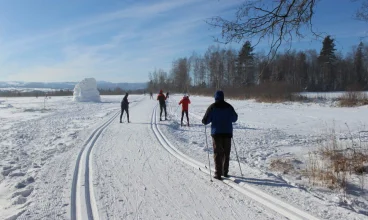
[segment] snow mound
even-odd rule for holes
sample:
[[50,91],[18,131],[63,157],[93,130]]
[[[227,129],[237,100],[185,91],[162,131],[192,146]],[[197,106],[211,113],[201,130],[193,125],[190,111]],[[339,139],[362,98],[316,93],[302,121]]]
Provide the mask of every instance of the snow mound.
[[99,102],[101,101],[99,92],[97,89],[97,83],[95,79],[93,78],[86,78],[79,83],[75,85],[73,96],[73,100],[79,102]]

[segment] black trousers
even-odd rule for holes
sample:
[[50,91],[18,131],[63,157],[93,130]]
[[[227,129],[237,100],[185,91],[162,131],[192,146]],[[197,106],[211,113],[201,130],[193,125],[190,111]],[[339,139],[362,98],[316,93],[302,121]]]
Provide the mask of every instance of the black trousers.
[[229,170],[229,164],[231,148],[231,138],[229,137],[213,137],[214,160],[215,164],[215,175],[219,176],[223,175],[228,174]]
[[165,120],[167,117],[166,104],[162,104],[162,106],[160,103],[160,118],[161,120],[163,109],[165,113]]
[[186,110],[182,110],[181,123],[183,121],[184,113],[185,113],[187,120],[188,125],[189,123],[188,111]]
[[120,121],[122,121],[122,118],[124,111],[127,113],[127,119],[129,123],[129,114],[128,107],[122,107],[121,110]]

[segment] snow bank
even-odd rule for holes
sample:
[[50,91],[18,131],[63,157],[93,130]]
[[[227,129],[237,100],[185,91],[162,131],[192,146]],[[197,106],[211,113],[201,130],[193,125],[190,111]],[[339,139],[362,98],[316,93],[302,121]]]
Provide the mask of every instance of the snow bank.
[[75,86],[73,96],[73,100],[79,102],[99,102],[101,101],[99,92],[97,89],[97,83],[95,79],[93,78],[86,78],[83,80]]
[[[80,141],[88,138],[95,125],[111,116],[121,101],[121,96],[101,96],[101,100],[106,100],[106,102],[87,102],[81,105],[72,101],[72,97],[67,96],[53,97],[47,100],[47,108],[51,114],[40,111],[44,104],[44,99],[32,97],[18,97],[0,98],[0,198],[0,220],[13,219],[21,220],[30,219],[69,219],[70,185],[73,177],[68,174],[73,172],[76,158],[80,150]],[[131,95],[129,99],[136,100],[142,96]],[[9,108],[6,106],[14,106]]]

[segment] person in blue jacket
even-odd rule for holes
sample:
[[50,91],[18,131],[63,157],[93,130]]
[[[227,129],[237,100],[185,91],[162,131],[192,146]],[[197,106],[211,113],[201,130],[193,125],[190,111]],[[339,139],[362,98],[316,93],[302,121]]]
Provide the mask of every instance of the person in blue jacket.
[[205,125],[211,123],[211,134],[213,141],[214,158],[215,166],[215,174],[214,178],[221,180],[221,176],[228,177],[229,167],[229,163],[231,148],[231,139],[233,135],[233,127],[232,123],[237,121],[238,116],[233,107],[228,103],[224,101],[224,95],[223,91],[216,91],[215,96],[215,103],[211,104],[208,108],[201,122]]

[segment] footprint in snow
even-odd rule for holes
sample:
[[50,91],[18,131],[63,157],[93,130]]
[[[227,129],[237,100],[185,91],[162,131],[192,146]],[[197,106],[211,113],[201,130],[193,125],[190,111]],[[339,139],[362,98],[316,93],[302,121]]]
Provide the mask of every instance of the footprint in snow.
[[11,173],[10,172],[9,177],[14,177],[25,176],[26,174],[22,172],[13,172],[15,173]]
[[15,187],[15,188],[19,189],[24,188],[28,185],[34,182],[35,181],[33,177],[28,177],[27,179],[17,183]]
[[21,196],[17,197],[17,199],[15,201],[14,200],[12,204],[15,205],[23,204],[27,202],[27,198],[23,197],[24,196]]
[[16,167],[8,166],[7,169],[4,169],[3,167],[3,171],[0,173],[4,176],[7,176],[12,172],[18,169],[20,169],[20,166],[14,166]]
[[33,192],[33,187],[28,187],[30,188],[17,192],[13,193],[12,198],[14,198],[18,196],[27,197]]

